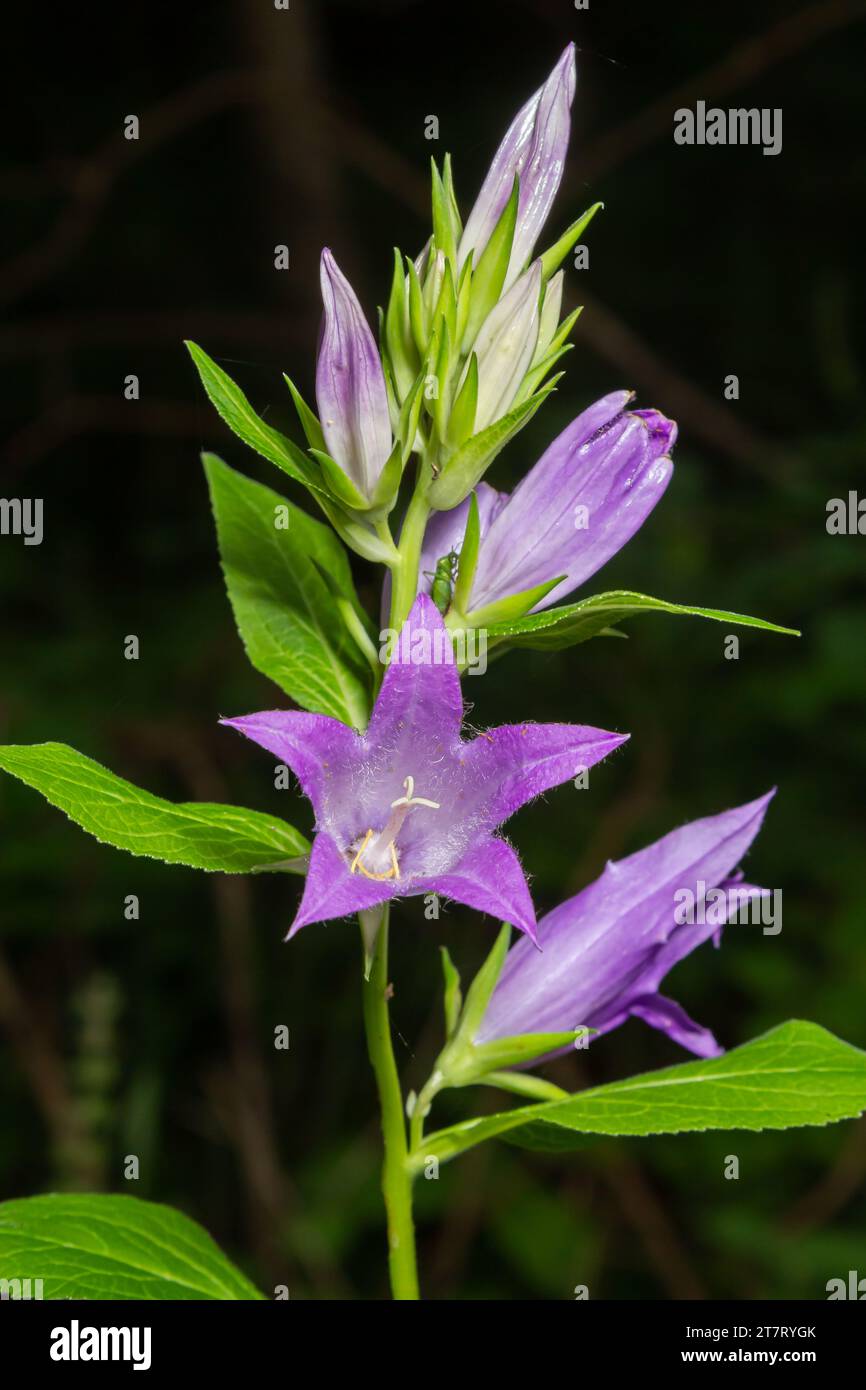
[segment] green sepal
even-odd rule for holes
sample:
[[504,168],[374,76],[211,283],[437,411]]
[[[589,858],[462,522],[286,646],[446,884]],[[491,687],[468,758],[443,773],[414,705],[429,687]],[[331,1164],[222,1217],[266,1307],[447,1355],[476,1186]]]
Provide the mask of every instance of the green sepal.
[[512,191],[472,275],[472,288],[468,320],[462,342],[462,351],[466,353],[472,345],[484,321],[499,299],[507,274],[515,232],[520,189],[519,176],[515,175]]
[[443,182],[438,170],[435,160],[431,158],[432,194],[433,233],[436,244],[444,253],[451,264],[456,263],[456,240]]
[[445,438],[447,420],[450,412],[450,404],[451,346],[452,342],[447,319],[443,317],[438,320],[438,348],[435,365],[435,371],[438,387],[438,394],[433,404],[434,408],[433,413],[440,439]]
[[394,248],[394,266],[391,291],[384,319],[384,340],[391,366],[398,399],[402,400],[410,389],[418,371],[419,361],[410,326],[406,282],[400,250]]
[[412,260],[407,257],[406,261],[408,281],[408,295],[409,321],[415,345],[422,359],[426,356],[428,345],[428,327],[422,289],[415,266]]
[[460,1037],[468,1041],[473,1039],[481,1022],[500,975],[509,947],[512,929],[509,923],[503,923],[498,933],[492,948],[470,985],[460,1019],[458,1030]]
[[477,497],[474,491],[470,494],[470,502],[463,542],[460,550],[457,575],[453,597],[454,608],[460,613],[465,612],[470,596],[477,563],[480,540],[480,518]]
[[307,404],[288,375],[284,373],[284,379],[290,391],[301,425],[310,448],[326,451],[326,443],[320,420]]
[[568,576],[560,575],[552,579],[466,614],[466,623],[473,627],[488,627],[495,624],[502,624],[515,621],[528,613]]
[[451,342],[456,344],[457,338],[457,299],[454,281],[454,277],[450,263],[446,262],[445,270],[437,300],[435,304],[431,321],[435,322],[443,318],[447,325]]
[[322,510],[335,531],[348,547],[363,558],[375,563],[380,563],[392,567],[399,562],[399,556],[396,546],[387,538],[383,539],[367,524],[350,515],[332,498],[324,496],[318,499]]
[[474,253],[470,251],[458,277],[456,292],[456,321],[454,337],[455,343],[463,343],[465,338],[472,295],[472,276]]
[[456,266],[457,252],[457,245],[461,232],[460,218],[454,195],[451,173],[450,156],[446,154],[442,176],[439,172],[435,160],[431,159],[433,228],[435,244],[444,251],[450,263]]
[[592,206],[566,230],[556,243],[547,250],[542,256],[542,277],[545,282],[554,274],[598,211],[604,207],[604,203],[598,202]]
[[449,952],[445,946],[441,946],[440,950],[444,981],[444,997],[443,1001],[446,1039],[450,1039],[457,1026],[462,1006],[462,995],[460,974],[452,962]]
[[572,1046],[578,1036],[583,1036],[589,1030],[575,1028],[568,1031],[519,1035],[473,1046],[471,1057],[474,1069],[472,1081],[486,1073],[525,1064]]
[[[517,404],[528,398],[541,386],[548,374],[560,359],[573,350],[575,344],[565,344],[547,355],[537,364],[528,371],[518,391],[516,398]],[[554,380],[558,381],[564,373],[560,372]]]
[[554,336],[545,349],[544,360],[549,360],[551,354],[556,353],[564,344],[582,311],[584,306],[580,305],[563,320]]
[[392,452],[381,471],[373,492],[370,504],[373,515],[378,518],[387,514],[393,509],[399,489],[405,462],[402,443],[398,439]]
[[477,404],[479,377],[477,355],[473,352],[470,356],[465,372],[464,378],[454,401],[447,425],[447,442],[453,448],[457,449],[471,437],[474,428]]
[[422,367],[403,403],[395,432],[402,445],[402,460],[404,467],[415,447],[421,410],[423,403],[423,390],[426,378],[426,370]]
[[336,460],[325,452],[316,448],[311,448],[311,452],[320,465],[332,496],[343,506],[359,512],[365,512],[370,510],[372,503],[361,491]]
[[431,487],[429,497],[432,507],[438,510],[449,510],[460,504],[480,480],[495,457],[532,417],[555,386],[555,381],[513,409],[509,413],[469,439],[452,454]]

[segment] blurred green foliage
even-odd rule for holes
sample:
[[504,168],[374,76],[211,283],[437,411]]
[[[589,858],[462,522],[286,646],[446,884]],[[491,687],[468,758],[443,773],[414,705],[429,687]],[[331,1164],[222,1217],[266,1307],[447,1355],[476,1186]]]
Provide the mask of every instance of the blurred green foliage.
[[[86,45],[75,16],[19,16],[19,44],[41,56],[8,74],[20,142],[0,172],[12,309],[0,336],[10,451],[0,492],[45,498],[44,545],[0,538],[4,638],[0,730],[3,741],[64,740],[163,797],[236,800],[311,827],[305,802],[273,787],[271,759],[216,726],[217,717],[272,706],[276,690],[246,665],[223,591],[198,451],[207,446],[278,489],[283,481],[232,440],[204,401],[180,340],[192,336],[223,361],[271,420],[292,427],[282,370],[310,389],[316,336],[316,252],[330,243],[371,309],[386,294],[392,243],[414,253],[426,234],[395,159],[426,175],[425,115],[437,112],[465,206],[507,121],[572,35],[581,44],[574,147],[552,231],[598,197],[607,205],[588,235],[592,267],[568,277],[569,306],[591,292],[643,339],[650,360],[610,344],[586,309],[559,393],[496,465],[496,482],[514,481],[582,405],[621,384],[674,415],[663,384],[685,378],[765,444],[736,450],[699,398],[682,417],[673,485],[644,530],[589,588],[628,587],[677,601],[724,606],[804,629],[801,641],[739,629],[740,659],[725,661],[723,628],[664,616],[633,624],[628,642],[599,641],[559,654],[512,653],[465,687],[478,726],[522,718],[569,719],[632,731],[632,742],[578,794],[562,789],[522,813],[511,827],[543,911],[617,858],[676,825],[780,787],[747,873],[785,895],[781,936],[739,928],[677,967],[670,991],[731,1046],[788,1017],[808,1017],[864,1047],[865,538],[826,535],[826,501],[864,484],[862,194],[862,78],[852,28],[840,23],[776,60],[772,37],[791,12],[782,1],[700,11],[679,0],[649,8],[627,0],[581,13],[559,4],[444,5],[432,37],[428,6],[404,0],[294,4],[289,13],[227,1],[126,11],[112,30],[108,66]],[[120,855],[88,840],[34,794],[5,778],[0,786],[0,1196],[79,1186],[124,1191],[123,1156],[141,1157],[137,1194],[173,1203],[201,1222],[265,1289],[287,1282],[293,1297],[380,1297],[386,1289],[374,1093],[361,1037],[357,928],[336,922],[282,944],[298,886],[286,878],[229,881]],[[423,1279],[429,1297],[568,1298],[584,1283],[593,1297],[822,1297],[827,1279],[866,1265],[866,1130],[853,1125],[775,1135],[711,1135],[587,1146],[562,1160],[496,1145],[469,1155],[417,1190]],[[605,166],[600,140],[691,79],[694,99],[717,97],[705,70],[757,33],[768,35],[765,66],[719,102],[784,108],[784,152],[675,147],[670,128]],[[466,977],[488,950],[494,925],[455,908],[431,924],[415,899],[395,912],[393,1017],[408,1085],[422,1082],[440,1041],[438,942],[445,942]],[[564,1085],[607,1080],[681,1059],[671,1044],[636,1021],[549,1072]],[[174,101],[238,70],[253,74],[251,94]],[[444,1099],[442,1122],[497,1099],[477,1091]],[[122,149],[122,118],[142,114],[141,149]],[[358,567],[359,590],[373,612],[379,603],[371,568]],[[49,231],[70,204],[83,212],[51,246]],[[291,247],[292,272],[273,271],[273,246]],[[126,374],[140,375],[141,401],[122,400]],[[465,30],[465,42],[443,62],[436,46]],[[141,660],[123,660],[123,638],[140,636]],[[722,399],[727,373],[739,375],[740,401]],[[124,920],[124,897],[140,896],[140,920]],[[290,1027],[290,1051],[273,1049],[277,1025]],[[723,1178],[728,1154],[740,1156],[739,1180]],[[123,164],[98,195],[119,144]]]

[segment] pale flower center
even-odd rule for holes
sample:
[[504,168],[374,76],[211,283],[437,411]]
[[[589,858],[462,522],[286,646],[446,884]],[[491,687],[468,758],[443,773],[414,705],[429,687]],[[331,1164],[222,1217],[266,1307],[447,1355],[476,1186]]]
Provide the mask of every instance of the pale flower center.
[[377,832],[370,828],[360,841],[356,841],[352,847],[356,852],[350,867],[350,873],[360,872],[366,878],[381,881],[400,878],[399,862],[395,842],[410,810],[418,806],[440,809],[440,803],[414,795],[414,777],[407,776],[403,784],[406,793],[391,803],[391,813],[384,828]]

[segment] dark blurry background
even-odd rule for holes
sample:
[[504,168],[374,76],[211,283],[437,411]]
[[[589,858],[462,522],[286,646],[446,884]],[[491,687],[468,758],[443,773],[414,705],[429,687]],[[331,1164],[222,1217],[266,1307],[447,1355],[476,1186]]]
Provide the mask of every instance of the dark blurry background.
[[[586,304],[559,392],[495,467],[500,485],[515,480],[570,417],[601,393],[624,385],[681,422],[674,483],[647,526],[586,592],[624,586],[678,600],[742,610],[804,629],[802,641],[740,630],[740,660],[723,659],[724,626],[658,617],[631,623],[628,643],[597,641],[559,655],[512,654],[466,687],[478,725],[535,716],[631,730],[634,740],[580,795],[564,789],[511,824],[543,911],[617,858],[682,822],[781,788],[748,866],[752,880],[784,890],[784,932],[775,938],[742,927],[677,968],[669,991],[731,1046],[789,1017],[804,1016],[866,1046],[864,537],[827,536],[825,503],[863,483],[863,18],[861,3],[593,3],[582,13],[567,0],[432,5],[410,0],[294,0],[286,13],[267,0],[19,11],[4,78],[6,150],[0,168],[4,458],[0,494],[45,498],[45,543],[0,538],[3,627],[0,739],[68,742],[157,794],[255,805],[309,828],[306,803],[273,787],[271,759],[216,727],[217,716],[279,704],[281,696],[246,664],[222,587],[198,451],[205,446],[278,489],[286,481],[231,437],[205,401],[181,340],[194,337],[238,379],[258,409],[294,433],[282,370],[311,393],[318,317],[317,252],[330,244],[371,314],[387,293],[393,244],[414,255],[427,235],[427,161],[452,150],[464,216],[503,131],[571,37],[579,43],[579,81],[569,165],[545,243],[596,198],[607,204],[587,235],[591,269],[567,272],[567,305]],[[173,1203],[203,1222],[264,1288],[287,1282],[293,1297],[382,1297],[386,1289],[375,1099],[361,1031],[356,927],[316,925],[285,946],[298,880],[217,878],[128,857],[94,843],[33,793],[4,778],[0,794],[0,1198],[65,1187],[122,1190]],[[866,1268],[866,1128],[851,1124],[779,1135],[722,1134],[592,1145],[561,1159],[487,1145],[417,1187],[424,1288],[430,1297],[567,1298],[584,1282],[594,1297],[823,1297],[827,1279]],[[457,908],[428,924],[419,898],[396,911],[393,1017],[408,1085],[423,1081],[440,1041],[438,942],[446,942],[466,977],[491,945],[494,925]],[[673,111],[696,102],[783,109],[783,153],[674,145]],[[661,1036],[634,1022],[550,1073],[572,1086],[686,1059]],[[498,1097],[464,1091],[441,1102],[439,1124]],[[358,565],[359,591],[376,608],[373,569]],[[139,1183],[123,1181],[124,1155],[141,1158]],[[291,271],[273,269],[275,244],[289,244]],[[290,1052],[274,1052],[276,1024],[291,1028]],[[141,660],[124,661],[123,638],[140,636]],[[725,1155],[740,1156],[740,1181],[723,1179]],[[141,898],[140,921],[123,919],[126,894]],[[141,400],[123,400],[127,374],[140,376]],[[427,114],[440,118],[439,144],[424,140]],[[723,399],[727,374],[739,375],[740,400]],[[140,117],[140,140],[122,138],[128,114]]]

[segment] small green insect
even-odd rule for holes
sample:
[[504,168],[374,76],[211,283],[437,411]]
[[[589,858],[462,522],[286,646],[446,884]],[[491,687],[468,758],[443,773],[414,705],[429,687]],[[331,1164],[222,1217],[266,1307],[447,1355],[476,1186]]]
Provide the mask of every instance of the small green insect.
[[456,580],[457,573],[458,551],[452,550],[438,560],[434,572],[425,572],[426,577],[432,577],[431,596],[433,601],[440,613],[444,615],[450,606],[454,584]]

